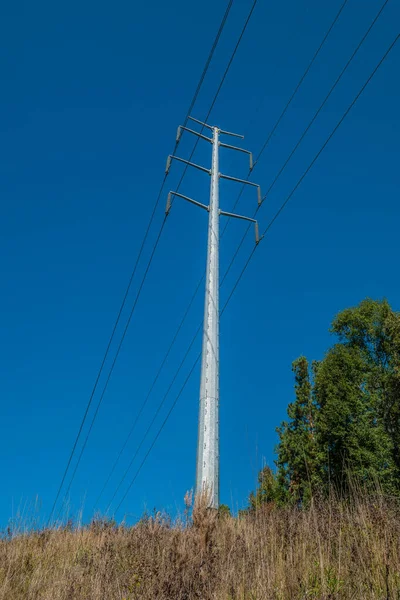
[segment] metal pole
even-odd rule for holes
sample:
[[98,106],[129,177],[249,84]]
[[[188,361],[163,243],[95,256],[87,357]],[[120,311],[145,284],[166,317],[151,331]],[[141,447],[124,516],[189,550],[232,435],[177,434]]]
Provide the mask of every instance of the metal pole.
[[209,508],[218,508],[219,504],[219,215],[242,219],[254,222],[256,243],[259,243],[258,223],[255,219],[219,210],[219,179],[222,178],[257,187],[259,206],[262,199],[259,185],[248,180],[239,179],[219,172],[219,146],[250,154],[250,171],[253,165],[251,152],[231,145],[220,144],[218,136],[225,134],[243,138],[243,136],[227,132],[189,117],[193,121],[199,123],[213,132],[212,140],[188,128],[179,126],[177,140],[183,131],[202,137],[213,144],[212,155],[212,164],[210,170],[174,155],[168,157],[166,168],[167,175],[174,159],[208,173],[211,177],[210,202],[208,206],[174,191],[169,192],[166,208],[166,215],[171,211],[171,197],[176,196],[209,211],[207,262],[202,352],[198,432],[196,470],[196,495],[205,491],[209,496]]
[[208,237],[206,281],[201,370],[199,420],[197,456],[196,494],[206,491],[210,494],[210,507],[218,509],[219,503],[219,131],[218,127],[213,127],[213,140]]

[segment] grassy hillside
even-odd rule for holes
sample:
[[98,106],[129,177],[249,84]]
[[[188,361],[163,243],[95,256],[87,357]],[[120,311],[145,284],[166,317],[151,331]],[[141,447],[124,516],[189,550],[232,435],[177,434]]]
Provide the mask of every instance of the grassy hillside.
[[392,600],[400,598],[400,506],[377,496],[344,503],[336,501],[311,505],[309,509],[263,507],[254,514],[237,518],[217,516],[197,505],[189,523],[171,523],[167,517],[148,518],[131,528],[95,523],[86,528],[67,528],[4,537],[0,542],[0,598],[5,600],[28,599],[59,600],[120,600],[124,599],[173,600],[211,599],[222,600],[379,599]]

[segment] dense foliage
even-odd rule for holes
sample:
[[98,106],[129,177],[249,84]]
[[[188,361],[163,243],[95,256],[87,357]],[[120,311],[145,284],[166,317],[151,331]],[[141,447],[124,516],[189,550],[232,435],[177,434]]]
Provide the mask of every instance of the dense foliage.
[[350,486],[356,482],[367,489],[379,487],[385,494],[398,495],[400,488],[400,314],[393,311],[386,300],[378,301],[366,299],[357,306],[343,311],[332,321],[331,332],[338,339],[321,361],[311,363],[303,355],[293,363],[295,382],[295,398],[288,408],[288,418],[277,430],[279,437],[277,448],[276,474],[267,466],[260,472],[258,489],[249,499],[253,508],[263,502],[292,503],[307,503],[312,495],[328,493],[333,487],[339,495],[347,494]]

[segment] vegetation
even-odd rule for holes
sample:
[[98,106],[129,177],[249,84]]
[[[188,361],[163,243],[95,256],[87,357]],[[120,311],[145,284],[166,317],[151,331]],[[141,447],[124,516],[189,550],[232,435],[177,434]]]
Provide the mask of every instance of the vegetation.
[[333,498],[328,502],[311,502],[307,509],[296,506],[274,507],[263,505],[259,510],[236,519],[226,514],[221,519],[201,505],[195,508],[189,524],[175,523],[160,515],[145,519],[130,529],[97,522],[86,528],[50,530],[18,536],[0,541],[0,597],[4,600],[124,600],[303,600],[398,599],[400,587],[400,510],[398,504],[378,496],[366,496],[358,492],[352,500]]
[[364,490],[375,489],[378,482],[383,494],[400,495],[400,315],[392,310],[387,301],[375,301],[367,299],[358,306],[343,311],[333,321],[331,331],[337,337],[337,341],[321,361],[310,364],[304,356],[292,363],[295,379],[295,401],[288,406],[288,419],[278,429],[279,441],[277,448],[276,474],[266,466],[260,474],[258,490],[250,498],[250,505],[253,509],[265,502],[307,505],[314,496],[327,497],[333,488],[339,496],[347,496],[351,482],[360,483]]
[[206,498],[199,498],[191,512],[192,494],[186,494],[184,518],[173,523],[167,516],[159,514],[144,518],[133,527],[118,526],[115,522],[98,520],[85,527],[66,526],[58,529],[20,533],[8,530],[0,540],[0,600],[30,599],[35,600],[307,600],[348,600],[352,599],[393,600],[400,598],[400,316],[392,310],[386,301],[365,300],[359,306],[343,311],[334,319],[331,329],[337,340],[320,362],[311,362],[302,356],[294,362],[295,398],[288,408],[288,418],[278,429],[276,470],[266,467],[260,472],[257,489],[250,496],[248,509],[235,518],[223,504],[218,511],[209,511]]

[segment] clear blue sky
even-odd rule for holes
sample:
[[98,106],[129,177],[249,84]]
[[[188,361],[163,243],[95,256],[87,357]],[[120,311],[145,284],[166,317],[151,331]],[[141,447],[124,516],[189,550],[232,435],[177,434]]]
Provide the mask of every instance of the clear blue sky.
[[[2,3],[0,24],[2,89],[0,99],[1,292],[0,297],[0,417],[1,527],[19,509],[29,514],[37,496],[41,517],[47,517],[99,366],[162,179],[166,156],[172,151],[177,124],[182,122],[226,5],[222,0],[195,3],[182,0],[140,2],[16,2]],[[221,501],[242,508],[264,459],[273,464],[276,430],[293,396],[292,361],[301,354],[318,360],[330,344],[328,325],[336,312],[365,298],[386,298],[400,311],[399,256],[399,82],[400,48],[396,46],[257,251],[221,323]],[[205,267],[206,214],[177,200],[169,218],[69,500],[72,512],[84,505],[86,519]],[[257,153],[342,2],[260,0],[211,117],[212,124],[246,134],[245,146]],[[194,485],[199,377],[197,369],[121,510],[134,519],[146,508],[182,509],[184,492]],[[327,43],[252,177],[266,189],[381,5],[377,0],[350,0]],[[390,1],[363,47],[260,212],[260,227],[266,225],[399,30],[400,4]],[[99,508],[103,510],[181,359],[202,315],[203,290],[199,295],[132,442]],[[203,119],[251,4],[250,0],[236,0],[193,114]],[[246,225],[235,221],[221,244],[221,272],[225,269]],[[192,172],[185,179],[181,191],[207,203],[209,179]],[[243,178],[247,173],[247,160],[223,151],[220,170]],[[251,235],[220,294],[223,303],[254,242]],[[164,194],[138,274],[135,291],[163,217]],[[199,339],[157,423],[161,423],[201,345]],[[239,190],[233,183],[221,184],[221,205],[229,211]],[[249,215],[256,208],[254,190],[247,190],[238,210]],[[176,187],[181,170],[174,165],[166,190]],[[200,145],[196,160],[209,164],[209,147]],[[192,140],[184,139],[179,151],[187,156]]]

